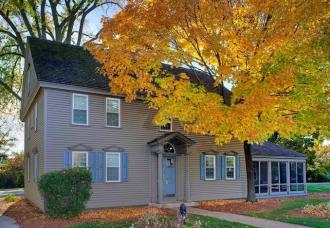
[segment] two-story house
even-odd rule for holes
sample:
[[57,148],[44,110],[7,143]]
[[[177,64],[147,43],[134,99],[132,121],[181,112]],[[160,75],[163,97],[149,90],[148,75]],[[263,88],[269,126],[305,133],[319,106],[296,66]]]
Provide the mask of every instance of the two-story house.
[[[96,69],[99,65],[93,58],[88,51],[83,48],[29,37],[27,45],[21,114],[21,118],[25,125],[25,197],[44,210],[44,202],[37,185],[38,178],[45,173],[72,167],[85,167],[91,170],[93,181],[93,193],[86,208],[99,208],[151,204],[163,204],[167,202],[191,202],[215,199],[245,198],[247,194],[247,184],[243,144],[236,140],[222,146],[215,145],[213,137],[190,134],[185,134],[180,123],[175,120],[164,126],[156,126],[151,122],[156,111],[149,108],[141,99],[127,104],[122,97],[113,95],[107,78],[96,73]],[[292,151],[280,154],[273,153],[263,154],[262,150],[255,156],[255,165],[259,169],[255,174],[256,188],[263,193],[280,195],[292,193],[305,194],[305,157]],[[168,69],[178,73],[185,72],[194,83],[201,83],[207,86],[213,84],[213,79],[201,73],[195,74],[184,68]],[[281,177],[272,182],[273,162],[277,162],[277,176]],[[291,165],[295,170],[291,184],[290,173]],[[267,176],[263,177],[266,170]]]

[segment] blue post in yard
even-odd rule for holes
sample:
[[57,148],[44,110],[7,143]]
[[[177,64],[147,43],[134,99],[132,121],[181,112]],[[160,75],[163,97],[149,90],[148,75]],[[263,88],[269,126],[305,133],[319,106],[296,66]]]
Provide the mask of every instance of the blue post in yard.
[[184,224],[186,224],[186,215],[187,211],[186,206],[183,202],[180,206],[181,223]]

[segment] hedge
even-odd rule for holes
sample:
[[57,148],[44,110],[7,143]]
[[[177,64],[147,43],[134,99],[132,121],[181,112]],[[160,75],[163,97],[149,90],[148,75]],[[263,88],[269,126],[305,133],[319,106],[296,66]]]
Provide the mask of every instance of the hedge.
[[92,179],[90,171],[84,168],[74,168],[61,171],[50,172],[42,176],[39,182],[38,181],[40,191],[41,191],[45,200],[46,211],[51,217],[58,218],[64,218],[68,219],[76,216],[80,214],[85,208],[86,203],[90,199],[92,192]]

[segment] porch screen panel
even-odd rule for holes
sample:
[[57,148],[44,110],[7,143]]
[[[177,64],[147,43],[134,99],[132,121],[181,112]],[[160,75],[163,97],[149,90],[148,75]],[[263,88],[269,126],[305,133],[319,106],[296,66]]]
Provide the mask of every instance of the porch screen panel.
[[303,168],[303,163],[301,162],[297,162],[297,184],[298,182],[297,187],[297,191],[304,191],[304,183]]
[[268,162],[264,161],[260,161],[260,193],[268,193]]
[[287,190],[287,175],[286,171],[287,163],[285,162],[279,162],[280,172],[280,192],[286,192]]
[[279,192],[279,171],[278,162],[271,162],[271,171],[272,187],[272,192]]
[[297,167],[296,162],[290,162],[290,191],[297,191]]
[[254,161],[253,164],[254,177],[255,193],[258,194],[259,192],[259,163],[258,161]]

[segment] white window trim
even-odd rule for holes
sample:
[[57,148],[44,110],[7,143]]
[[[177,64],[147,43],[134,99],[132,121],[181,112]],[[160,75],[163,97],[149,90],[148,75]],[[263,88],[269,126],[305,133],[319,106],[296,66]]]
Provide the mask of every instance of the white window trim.
[[[121,99],[117,98],[106,97],[105,109],[106,117],[105,119],[106,123],[106,127],[117,128],[121,128]],[[108,101],[110,101],[113,100],[118,101],[118,126],[116,126],[108,125],[107,120],[107,107]]]
[[162,133],[163,132],[172,132],[173,126],[173,122],[171,118],[170,123],[170,129],[168,130],[164,129],[163,130],[161,125],[159,128]]
[[[225,179],[226,177],[226,180],[235,180],[236,178],[236,157],[234,156],[225,156],[226,160],[225,163],[226,175]],[[234,174],[232,178],[227,176],[227,159],[228,157],[232,157],[233,159],[233,167],[229,167],[229,168],[233,168],[234,169],[233,174]]]
[[[106,182],[111,183],[116,183],[121,182],[122,175],[121,172],[121,153],[119,152],[106,152],[106,164],[105,166],[106,170],[105,174],[106,172],[106,179],[105,177]],[[117,154],[119,157],[119,171],[118,180],[108,180],[107,177],[107,168],[108,168],[107,164],[108,156],[112,154]]]
[[[80,125],[85,126],[89,125],[89,96],[85,94],[73,93],[72,98],[72,124],[75,125]],[[81,96],[86,97],[86,101],[87,105],[86,114],[87,115],[86,119],[86,121],[87,119],[86,124],[79,123],[75,123],[74,120],[74,100],[75,96]]]
[[[73,156],[74,158],[73,154],[78,153],[82,154],[86,154],[86,167],[85,168],[89,169],[87,168],[89,167],[88,164],[88,152],[86,151],[72,151],[71,167],[74,168],[74,161]],[[84,168],[85,167],[80,167],[80,168]]]
[[35,103],[34,112],[34,131],[37,131],[37,127],[38,113],[38,103]]
[[[205,180],[216,180],[216,156],[214,155],[205,155],[205,159],[204,163],[205,162],[204,166],[205,166],[204,170],[205,174]],[[213,167],[214,171],[213,174],[213,178],[208,178],[206,174],[206,170],[207,166],[206,165],[206,161],[208,157],[212,157],[213,159]]]
[[30,179],[30,157],[27,157],[27,180],[29,183]]

